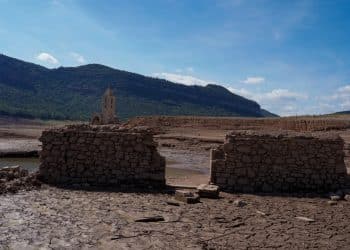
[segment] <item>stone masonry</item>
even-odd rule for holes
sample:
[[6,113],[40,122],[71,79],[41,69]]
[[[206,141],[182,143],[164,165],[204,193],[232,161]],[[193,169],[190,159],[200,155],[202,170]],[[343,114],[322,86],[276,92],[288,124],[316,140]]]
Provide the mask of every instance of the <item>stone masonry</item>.
[[277,133],[258,131],[237,131],[227,135],[225,143],[211,152],[211,182],[219,186],[225,190],[243,192],[271,192],[326,191],[335,190],[343,186],[347,175],[344,160],[343,146],[344,142],[338,135],[329,133],[322,133],[275,132]]
[[166,128],[180,127],[183,128],[201,128],[223,130],[267,130],[271,129],[276,130],[290,130],[300,132],[326,131],[335,130],[350,129],[350,119],[335,118],[329,117],[325,118],[319,117],[288,117],[280,118],[282,117],[274,118],[253,118],[231,117],[215,117],[193,116],[147,116],[145,117],[139,117],[133,118],[128,121],[129,126],[142,126]]
[[70,125],[63,128],[58,128],[44,131],[40,139],[42,143],[42,150],[40,154],[41,163],[39,169],[41,179],[47,183],[56,184],[110,185],[108,186],[130,185],[128,184],[146,186],[150,185],[159,187],[165,185],[165,159],[158,152],[152,135],[149,131],[136,129],[128,130],[113,125],[105,126]]

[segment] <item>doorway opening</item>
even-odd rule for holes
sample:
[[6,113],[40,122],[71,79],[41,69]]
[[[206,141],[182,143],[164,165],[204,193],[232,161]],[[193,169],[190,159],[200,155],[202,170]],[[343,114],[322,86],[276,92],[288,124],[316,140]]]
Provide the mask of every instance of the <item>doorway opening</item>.
[[163,134],[157,134],[154,138],[158,143],[158,152],[166,158],[166,179],[167,185],[183,187],[196,187],[201,184],[210,182],[210,150],[223,143],[226,132],[182,127],[178,127]]

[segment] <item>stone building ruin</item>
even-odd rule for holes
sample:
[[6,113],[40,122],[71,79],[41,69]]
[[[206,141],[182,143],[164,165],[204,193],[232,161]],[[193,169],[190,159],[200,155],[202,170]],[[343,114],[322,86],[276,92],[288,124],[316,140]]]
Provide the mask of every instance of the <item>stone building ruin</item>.
[[118,123],[118,120],[116,116],[116,98],[113,93],[113,91],[109,86],[103,95],[101,104],[102,108],[102,112],[98,114],[94,114],[91,120],[91,124],[95,125],[99,125],[112,124]]
[[144,129],[124,129],[114,125],[101,126],[81,125],[69,125],[65,127],[43,131],[40,141],[42,142],[42,150],[40,154],[40,161],[39,172],[42,180],[48,183],[61,185],[70,184],[101,186],[121,186],[123,185],[150,186],[160,187],[165,185],[165,159],[157,152],[157,144],[153,139],[153,135],[148,131]]
[[329,133],[312,133],[285,131],[268,132],[266,131],[236,131],[227,135],[225,143],[217,148],[212,150],[211,155],[211,182],[228,191],[241,192],[285,192],[312,191],[321,192],[335,190],[344,187],[347,176],[347,172],[344,160],[344,141],[337,134]]
[[[211,151],[210,168],[210,183],[217,185],[224,191],[235,192],[320,192],[337,190],[346,186],[348,177],[347,171],[344,160],[344,142],[337,132],[300,132],[284,130],[235,130],[227,135],[224,143]],[[100,125],[115,120],[115,98],[111,89],[107,89],[103,99],[102,114],[96,116],[95,121],[99,126],[89,125],[73,125],[44,131],[40,139],[42,143],[40,174],[43,181],[53,184],[125,185],[150,185],[158,187],[166,186],[165,171],[165,159],[157,150],[157,144],[154,140],[152,131],[145,126]]]

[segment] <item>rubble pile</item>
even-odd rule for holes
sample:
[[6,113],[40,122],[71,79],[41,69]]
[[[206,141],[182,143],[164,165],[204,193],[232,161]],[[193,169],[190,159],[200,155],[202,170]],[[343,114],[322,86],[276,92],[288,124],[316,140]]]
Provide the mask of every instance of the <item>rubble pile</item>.
[[14,166],[10,167],[5,167],[0,169],[0,194],[9,193],[15,193],[19,191],[20,190],[29,190],[33,188],[38,187],[41,185],[37,178],[37,173],[31,173],[31,174],[26,170],[19,166]]

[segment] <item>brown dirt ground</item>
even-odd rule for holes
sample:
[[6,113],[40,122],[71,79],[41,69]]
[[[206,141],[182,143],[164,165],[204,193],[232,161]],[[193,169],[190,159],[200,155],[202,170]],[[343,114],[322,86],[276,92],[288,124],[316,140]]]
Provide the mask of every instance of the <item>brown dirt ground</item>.
[[[173,196],[169,194],[81,191],[67,190],[48,187],[39,190],[34,190],[13,195],[0,195],[0,249],[349,249],[350,241],[350,225],[349,220],[350,202],[342,201],[331,207],[324,198],[288,197],[263,195],[232,194],[222,193],[220,200],[202,199],[199,204],[172,206],[165,202]],[[164,222],[141,223],[133,221],[139,217],[159,215],[164,217]],[[233,204],[237,198],[243,201],[247,204],[241,208]],[[315,221],[309,222],[297,219],[297,217],[307,217]]]

